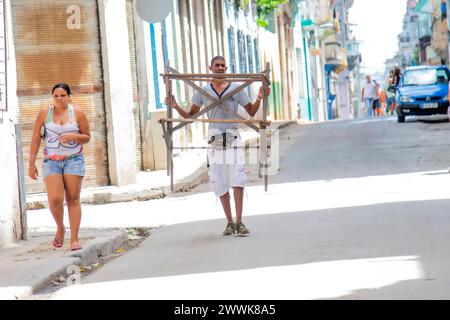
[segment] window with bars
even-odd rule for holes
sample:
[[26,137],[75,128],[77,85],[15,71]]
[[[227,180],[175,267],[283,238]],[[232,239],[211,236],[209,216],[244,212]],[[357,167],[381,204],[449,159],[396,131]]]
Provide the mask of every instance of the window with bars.
[[250,35],[247,35],[246,38],[247,51],[248,59],[248,71],[249,73],[253,73],[255,72],[254,67],[254,61],[253,56],[254,52],[253,47],[253,42]]
[[8,111],[7,96],[7,28],[6,11],[7,13],[6,6],[6,0],[0,0],[0,110],[4,111]]
[[247,57],[245,41],[245,37],[242,31],[238,31],[237,33],[238,43],[238,50],[240,73],[247,73]]
[[235,40],[234,29],[231,25],[228,29],[228,35],[229,51],[230,59],[229,64],[230,70],[233,74],[234,73],[236,72],[236,68],[235,47]]
[[254,40],[254,46],[255,62],[255,66],[256,72],[260,72],[261,70],[261,68],[259,56],[259,51],[258,40],[256,37]]

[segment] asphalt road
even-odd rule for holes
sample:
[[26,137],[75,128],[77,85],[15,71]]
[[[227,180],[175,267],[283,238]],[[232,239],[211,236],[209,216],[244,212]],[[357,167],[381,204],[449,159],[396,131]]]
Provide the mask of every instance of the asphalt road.
[[407,118],[407,123],[397,124],[395,117],[358,121],[342,121],[289,127],[280,137],[280,172],[270,178],[269,191],[265,193],[255,168],[249,168],[249,184],[245,198],[244,221],[251,231],[248,237],[224,237],[220,234],[226,225],[219,203],[208,190],[207,185],[200,186],[191,192],[144,204],[175,218],[171,223],[153,230],[151,236],[138,247],[117,258],[83,279],[81,285],[64,288],[48,298],[58,299],[262,299],[450,299],[450,190],[449,186],[450,146],[450,125],[445,117]]

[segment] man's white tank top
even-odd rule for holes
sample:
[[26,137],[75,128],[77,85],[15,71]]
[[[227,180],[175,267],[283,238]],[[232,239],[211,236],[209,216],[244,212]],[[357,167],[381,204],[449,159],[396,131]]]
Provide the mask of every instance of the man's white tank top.
[[60,136],[64,133],[80,133],[79,127],[74,116],[74,109],[72,104],[68,104],[69,118],[69,122],[63,125],[60,125],[53,122],[53,118],[54,106],[50,106],[48,112],[46,120],[44,124],[45,128],[45,137],[44,158],[47,159],[56,160],[60,161],[77,156],[83,153],[82,145],[74,141],[70,141],[64,144],[60,142]]

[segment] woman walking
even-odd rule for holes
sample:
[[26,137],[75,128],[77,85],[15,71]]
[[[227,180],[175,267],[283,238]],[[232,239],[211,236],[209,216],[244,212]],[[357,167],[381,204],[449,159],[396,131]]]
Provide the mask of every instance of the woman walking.
[[65,233],[65,228],[63,219],[64,213],[64,198],[68,208],[71,239],[71,251],[82,249],[78,237],[78,233],[81,221],[81,215],[80,194],[85,168],[83,152],[83,145],[90,141],[90,133],[87,116],[83,109],[72,105],[70,102],[71,88],[65,83],[58,83],[52,89],[54,104],[41,110],[36,119],[30,147],[30,156],[28,174],[30,178],[37,180],[38,172],[35,163],[40,144],[40,139],[44,138],[44,151],[43,173],[48,199],[49,207],[57,226],[56,234],[52,243],[55,249],[63,246]]

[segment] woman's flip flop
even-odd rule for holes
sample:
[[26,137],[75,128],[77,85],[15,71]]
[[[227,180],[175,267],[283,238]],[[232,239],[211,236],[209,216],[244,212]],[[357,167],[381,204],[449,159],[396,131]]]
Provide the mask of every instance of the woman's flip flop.
[[56,248],[61,248],[63,246],[64,242],[64,238],[63,238],[60,240],[56,239],[56,236],[52,242],[53,247]]
[[59,241],[55,235],[55,237],[52,242],[53,247],[56,248],[61,248],[63,245],[64,244],[65,230],[64,231],[63,236]]

